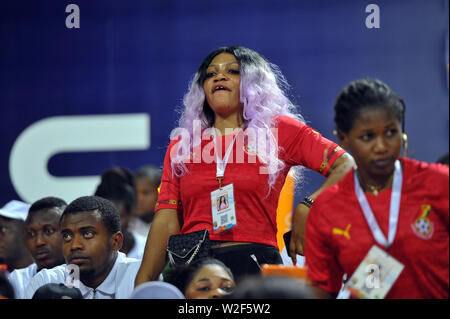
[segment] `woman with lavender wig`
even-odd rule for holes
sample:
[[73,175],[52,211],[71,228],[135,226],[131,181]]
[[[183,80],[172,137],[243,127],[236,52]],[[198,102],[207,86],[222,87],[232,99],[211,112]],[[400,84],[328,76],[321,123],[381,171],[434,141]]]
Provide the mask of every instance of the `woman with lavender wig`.
[[[303,252],[305,222],[311,204],[321,191],[337,182],[353,165],[353,159],[338,146],[304,124],[302,117],[295,113],[295,107],[283,90],[289,86],[277,66],[268,62],[255,51],[239,46],[221,47],[208,55],[203,61],[193,79],[183,101],[184,106],[177,129],[172,132],[171,139],[166,155],[154,221],[150,230],[142,263],[135,282],[136,286],[144,282],[157,279],[165,266],[168,237],[175,234],[186,234],[208,228],[211,242],[211,255],[225,263],[230,268],[237,280],[244,275],[259,273],[261,264],[282,264],[277,245],[276,213],[280,192],[290,168],[299,165],[315,170],[327,178],[322,186],[298,205],[294,213],[290,246],[290,253],[295,263],[295,254]],[[228,209],[218,212],[217,199],[225,194],[228,199]]]

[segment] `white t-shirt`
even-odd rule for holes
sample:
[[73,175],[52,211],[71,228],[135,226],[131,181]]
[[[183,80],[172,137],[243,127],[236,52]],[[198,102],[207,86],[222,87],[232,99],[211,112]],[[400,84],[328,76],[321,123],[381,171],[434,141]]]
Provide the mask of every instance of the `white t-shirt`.
[[135,242],[133,248],[125,255],[129,258],[135,258],[141,260],[142,260],[145,248],[147,237],[145,237],[135,232],[131,232],[135,240]]
[[[79,282],[79,287],[84,299],[128,299],[133,291],[135,278],[140,266],[141,261],[133,258],[127,258],[125,254],[118,252],[118,255],[112,269],[104,281],[95,289],[86,286],[81,282]],[[25,299],[31,299],[38,288],[49,283],[61,283],[66,284],[66,279],[68,279],[69,272],[65,264],[51,269],[43,269],[34,276],[25,290]]]
[[25,268],[16,269],[8,275],[8,279],[14,290],[15,295],[15,299],[23,299],[24,297],[25,290],[30,281],[37,272],[37,265],[38,264],[34,263]]
[[138,217],[134,217],[130,222],[128,226],[128,230],[132,232],[136,233],[142,236],[147,237],[151,226],[151,223],[145,223],[142,219]]

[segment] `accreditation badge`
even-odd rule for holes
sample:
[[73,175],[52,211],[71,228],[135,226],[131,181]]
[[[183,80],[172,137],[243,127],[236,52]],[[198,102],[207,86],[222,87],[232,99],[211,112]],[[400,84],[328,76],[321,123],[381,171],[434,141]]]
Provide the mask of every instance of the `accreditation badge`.
[[237,225],[236,217],[234,195],[233,188],[233,184],[230,184],[211,192],[211,205],[212,213],[213,229],[213,233],[217,234],[230,229]]
[[389,291],[403,270],[405,266],[375,244],[370,250],[351,277],[345,285],[345,289],[351,292],[354,297],[365,299],[383,299]]

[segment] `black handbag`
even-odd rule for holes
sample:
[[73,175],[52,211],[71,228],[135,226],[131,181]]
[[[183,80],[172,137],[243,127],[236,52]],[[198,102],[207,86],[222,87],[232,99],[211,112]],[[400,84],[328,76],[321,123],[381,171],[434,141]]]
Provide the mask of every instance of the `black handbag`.
[[198,231],[186,234],[179,234],[170,236],[168,241],[167,250],[168,255],[171,266],[180,265],[186,265],[190,264],[193,260],[210,256],[210,247],[209,232],[206,228],[205,230]]

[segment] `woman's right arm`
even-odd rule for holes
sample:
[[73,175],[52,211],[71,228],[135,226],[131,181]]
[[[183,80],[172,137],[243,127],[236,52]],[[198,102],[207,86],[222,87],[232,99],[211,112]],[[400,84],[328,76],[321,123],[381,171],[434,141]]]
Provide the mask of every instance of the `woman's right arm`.
[[150,281],[157,280],[163,270],[166,263],[166,249],[169,236],[180,233],[180,227],[177,210],[175,209],[161,209],[156,213],[147,238],[143,259],[135,280],[135,287],[145,282]]

